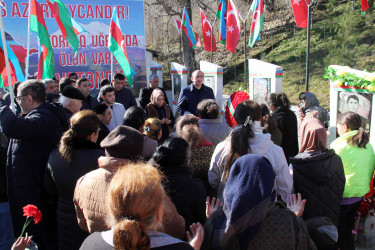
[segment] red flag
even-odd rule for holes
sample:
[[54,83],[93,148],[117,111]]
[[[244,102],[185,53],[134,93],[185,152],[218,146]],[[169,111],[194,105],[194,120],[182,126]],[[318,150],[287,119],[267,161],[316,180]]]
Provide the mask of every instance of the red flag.
[[239,40],[241,28],[241,26],[238,14],[239,13],[236,7],[233,3],[232,0],[228,0],[227,19],[227,28],[226,45],[226,49],[234,54]]
[[307,28],[308,16],[308,8],[307,4],[309,4],[309,0],[291,0],[293,9],[293,11],[296,23],[296,26],[302,28]]
[[361,0],[361,6],[362,12],[365,12],[369,7],[368,1],[366,0]]
[[[212,28],[207,18],[201,9],[200,10],[201,16],[202,32],[204,43],[204,47],[205,51],[211,51],[211,47],[213,52],[216,52],[216,40],[214,35],[212,32]],[[213,47],[212,48],[211,43],[213,43]]]

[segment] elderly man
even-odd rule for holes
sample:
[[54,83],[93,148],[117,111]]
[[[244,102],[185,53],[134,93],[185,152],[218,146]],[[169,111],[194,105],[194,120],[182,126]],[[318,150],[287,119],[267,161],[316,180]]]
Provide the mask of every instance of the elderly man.
[[59,94],[59,83],[52,79],[45,79],[44,78],[43,83],[46,89],[46,94],[52,93],[55,94]]
[[81,91],[85,98],[82,102],[82,110],[87,109],[94,109],[100,103],[94,97],[90,95],[90,83],[88,79],[86,78],[79,78],[77,82],[78,89]]
[[117,127],[117,126],[122,125],[122,121],[126,110],[122,104],[120,103],[115,102],[115,89],[112,87],[107,85],[100,89],[100,95],[106,105],[110,107],[110,109],[112,117],[110,120],[110,122],[107,126],[110,132],[111,131]]
[[180,115],[190,114],[197,115],[197,106],[199,102],[205,99],[215,99],[213,91],[210,87],[205,86],[203,83],[204,78],[204,74],[201,70],[197,70],[193,72],[191,79],[193,83],[187,86],[182,89],[178,101],[177,106],[177,110]]
[[16,116],[10,109],[3,100],[0,100],[0,123],[1,129],[7,137],[11,139],[8,150],[7,161],[7,179],[9,203],[12,216],[13,227],[15,236],[20,235],[25,222],[25,218],[22,213],[22,208],[28,204],[32,204],[36,205],[43,215],[45,219],[41,220],[38,224],[30,223],[27,230],[40,247],[40,249],[46,248],[44,241],[48,221],[46,212],[48,206],[45,194],[44,185],[44,181],[45,169],[50,152],[57,146],[63,131],[64,114],[60,112],[57,107],[52,104],[45,102],[46,91],[43,83],[39,80],[28,80],[19,85],[18,91],[18,95],[15,99],[20,105],[23,116]]
[[166,94],[163,88],[159,87],[159,77],[155,74],[151,75],[150,76],[149,87],[143,88],[140,90],[139,99],[141,107],[144,109],[149,102],[150,104],[150,98],[152,93],[155,88],[159,88],[163,93],[165,98],[165,103],[168,104],[169,104]]
[[114,89],[115,87],[115,101],[122,104],[125,108],[126,109],[127,109],[132,106],[137,106],[137,104],[131,90],[124,86],[126,82],[124,75],[121,73],[116,73],[113,78],[114,79],[113,84]]
[[60,102],[64,108],[67,118],[69,121],[73,114],[79,111],[82,107],[82,102],[85,98],[83,94],[77,89],[71,86],[66,86],[63,90],[60,98]]

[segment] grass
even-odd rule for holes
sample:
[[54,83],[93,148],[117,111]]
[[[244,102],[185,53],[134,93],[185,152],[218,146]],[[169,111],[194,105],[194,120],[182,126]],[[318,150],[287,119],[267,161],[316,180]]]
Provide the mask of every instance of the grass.
[[[369,16],[361,15],[359,9],[359,1],[356,5],[356,10],[353,12],[351,8],[351,2],[336,4],[332,2],[325,2],[314,15],[315,19],[311,30],[310,55],[309,91],[315,93],[323,107],[329,110],[329,84],[327,80],[323,78],[325,70],[329,65],[344,65],[360,70],[375,71],[375,26],[369,24]],[[268,62],[282,66],[284,70],[283,79],[283,90],[288,96],[293,104],[298,104],[298,94],[305,89],[306,45],[307,35],[306,29],[295,29],[293,30],[287,30],[283,33],[279,33],[267,39],[269,41],[262,41],[262,48],[266,47],[273,41],[277,41],[281,40],[278,45],[267,53],[263,53],[262,60]],[[236,72],[236,78],[229,81],[224,88],[224,93],[228,94],[232,93],[240,88],[244,89],[244,79],[245,75],[242,67],[242,72]]]

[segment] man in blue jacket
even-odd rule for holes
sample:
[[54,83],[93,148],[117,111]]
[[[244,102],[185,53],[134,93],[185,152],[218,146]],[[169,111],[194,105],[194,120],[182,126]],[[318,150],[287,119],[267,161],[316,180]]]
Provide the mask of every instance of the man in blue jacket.
[[46,102],[46,92],[44,84],[39,80],[30,80],[21,83],[18,89],[18,95],[15,99],[21,108],[22,116],[16,116],[6,104],[4,100],[0,99],[0,125],[3,132],[10,140],[7,157],[7,177],[8,197],[15,236],[19,236],[26,218],[23,215],[23,207],[29,204],[35,205],[42,211],[43,219],[38,224],[30,223],[27,229],[30,235],[33,235],[33,240],[40,246],[39,249],[45,249],[44,241],[48,239],[46,226],[53,222],[46,219],[47,215],[48,201],[44,187],[44,183],[45,169],[50,152],[57,146],[63,131],[63,127],[65,116],[60,105],[60,109],[54,105]]
[[204,78],[204,74],[201,70],[197,70],[192,73],[191,79],[193,83],[187,86],[182,89],[179,97],[177,105],[177,109],[180,115],[190,114],[197,115],[197,106],[199,102],[205,99],[215,99],[215,97],[212,88],[208,87],[203,84]]

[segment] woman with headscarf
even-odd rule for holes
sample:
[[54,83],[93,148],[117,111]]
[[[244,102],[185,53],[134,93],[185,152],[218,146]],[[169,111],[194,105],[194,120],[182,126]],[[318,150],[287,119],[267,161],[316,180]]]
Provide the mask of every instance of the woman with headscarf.
[[306,118],[301,125],[299,132],[300,142],[299,149],[299,154],[289,159],[293,169],[294,191],[301,194],[303,198],[308,201],[303,216],[305,220],[318,216],[328,217],[337,227],[339,220],[341,201],[343,195],[345,184],[345,178],[343,166],[341,159],[332,148],[328,150],[326,145],[327,137],[326,129],[321,121],[315,118]]
[[152,91],[151,98],[150,97],[151,102],[146,106],[145,110],[148,118],[158,118],[160,121],[162,125],[162,136],[160,140],[162,142],[169,137],[169,135],[173,132],[173,128],[175,121],[173,114],[169,105],[165,103],[165,98],[164,93],[159,89],[157,88]]
[[280,202],[275,202],[275,195],[274,188],[275,174],[271,165],[266,158],[252,154],[248,154],[237,159],[231,168],[224,193],[224,206],[218,209],[210,215],[204,226],[205,231],[204,242],[201,249],[315,249],[316,247],[310,238],[304,222],[295,215],[300,213],[303,206],[303,202],[294,209],[294,212],[286,207]]

